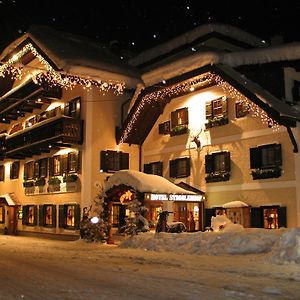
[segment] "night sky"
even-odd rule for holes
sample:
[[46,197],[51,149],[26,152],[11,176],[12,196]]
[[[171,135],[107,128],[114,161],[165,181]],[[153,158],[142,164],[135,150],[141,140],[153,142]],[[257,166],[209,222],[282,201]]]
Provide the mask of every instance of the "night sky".
[[1,13],[0,22],[0,50],[24,33],[33,24],[41,24],[48,25],[56,29],[83,35],[105,43],[116,40],[125,48],[135,52],[141,51],[156,45],[205,23],[218,22],[234,25],[268,41],[270,37],[279,34],[283,36],[286,42],[295,41],[300,41],[300,2],[286,0],[279,3],[275,1],[203,1],[199,0],[191,1],[162,0],[158,1],[127,0],[119,1],[88,0],[77,2],[69,0],[0,0],[0,9]]

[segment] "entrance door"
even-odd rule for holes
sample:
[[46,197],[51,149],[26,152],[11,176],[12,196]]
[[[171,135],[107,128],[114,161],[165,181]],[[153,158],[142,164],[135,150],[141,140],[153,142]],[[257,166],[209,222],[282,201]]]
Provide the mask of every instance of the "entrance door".
[[15,206],[7,206],[7,220],[6,224],[7,230],[7,234],[12,235],[16,235],[17,233],[17,207]]

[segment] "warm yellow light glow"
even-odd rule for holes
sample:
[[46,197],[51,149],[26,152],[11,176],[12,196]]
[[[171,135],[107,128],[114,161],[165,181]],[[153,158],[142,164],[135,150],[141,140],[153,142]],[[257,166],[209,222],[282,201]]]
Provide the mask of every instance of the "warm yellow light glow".
[[46,111],[49,111],[55,109],[57,107],[63,107],[64,105],[64,103],[62,102],[57,102],[59,101],[51,103],[47,108]]
[[78,152],[78,150],[71,148],[64,148],[66,149],[62,149],[58,150],[55,154],[54,152],[54,155],[65,155],[71,152],[79,153]]
[[[28,43],[17,53],[10,59],[4,63],[0,67],[0,77],[5,77],[6,75],[10,75],[12,79],[21,79],[24,74],[31,77],[35,84],[42,85],[45,81],[51,86],[58,86],[67,89],[73,89],[77,85],[82,85],[84,89],[91,89],[92,86],[94,86],[101,90],[102,92],[106,92],[110,90],[114,91],[117,94],[122,94],[125,87],[125,83],[117,81],[105,81],[93,79],[87,77],[61,72],[54,70],[51,66],[38,52],[31,43]],[[44,69],[39,69],[22,65],[17,61],[29,52],[31,52],[38,60],[42,65]]]

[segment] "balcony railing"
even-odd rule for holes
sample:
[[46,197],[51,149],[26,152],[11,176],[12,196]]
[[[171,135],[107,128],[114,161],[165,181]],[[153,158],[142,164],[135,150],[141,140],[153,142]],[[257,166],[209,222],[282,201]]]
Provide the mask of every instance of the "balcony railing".
[[83,140],[83,120],[75,119],[62,115],[60,115],[55,117],[45,120],[23,130],[17,132],[6,137],[6,156],[14,158],[30,157],[30,156],[50,151],[50,148],[55,147],[70,146],[76,144],[82,144]]

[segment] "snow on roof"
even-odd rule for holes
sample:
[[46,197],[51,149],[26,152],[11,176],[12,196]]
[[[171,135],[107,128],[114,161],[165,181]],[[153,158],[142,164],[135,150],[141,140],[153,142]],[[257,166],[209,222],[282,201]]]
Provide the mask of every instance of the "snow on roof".
[[235,208],[244,207],[248,207],[249,205],[242,201],[230,201],[232,202],[225,203],[223,206],[223,208]]
[[250,45],[254,47],[265,47],[266,43],[259,38],[240,29],[230,25],[215,23],[211,23],[209,24],[205,24],[197,27],[192,30],[185,33],[179,36],[157,46],[143,52],[131,59],[129,63],[133,65],[139,65],[151,60],[155,58],[166,54],[184,45],[190,44],[201,37],[211,33],[215,32]]
[[299,60],[300,58],[300,42],[290,43],[286,44],[278,45],[262,49],[251,49],[240,51],[220,54],[219,62],[233,67],[244,65],[261,64],[280,61],[284,61]]
[[174,184],[168,180],[158,175],[148,174],[141,172],[133,170],[120,170],[115,173],[111,176],[109,178],[105,183],[104,187],[104,191],[108,191],[110,189],[115,185],[119,185],[124,184],[132,187],[136,190],[140,192],[158,193],[175,194],[195,194],[195,193],[184,189]]
[[130,66],[119,58],[119,57],[110,52],[108,48],[85,37],[79,36],[69,33],[55,30],[49,27],[40,25],[34,25],[29,28],[28,32],[8,46],[3,52],[1,56],[1,60],[7,55],[14,51],[15,48],[28,39],[32,40],[56,65],[60,69],[71,73],[72,69],[85,68],[85,73],[87,69],[105,71],[108,73],[113,73],[125,75],[130,77],[139,78],[139,72],[134,67]]
[[161,65],[146,72],[142,76],[143,81],[149,86],[155,84],[159,81],[168,79],[208,65],[222,64],[233,68],[238,66],[262,64],[281,61],[287,61],[300,60],[300,42],[295,42],[293,43],[278,45],[261,49],[249,49],[241,51],[233,52],[207,51],[199,51],[191,52],[189,56],[182,57],[181,59],[177,59]]
[[243,86],[249,91],[263,102],[268,104],[271,108],[279,112],[282,117],[287,117],[292,119],[296,121],[300,121],[300,115],[298,110],[293,106],[291,106],[280,100],[264,89],[259,85],[255,83],[247,78],[242,74],[236,71],[232,68],[224,65],[218,65],[218,68],[224,72]]

